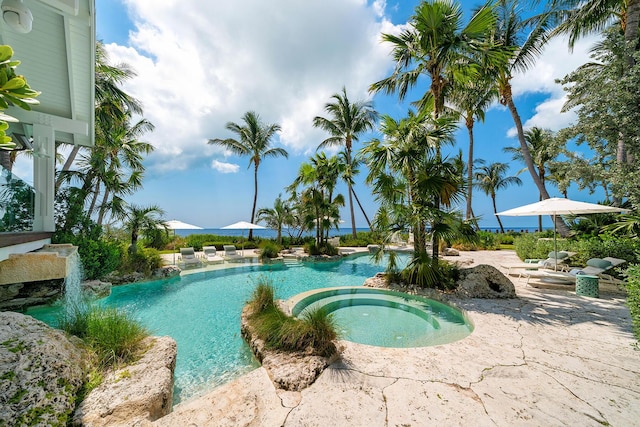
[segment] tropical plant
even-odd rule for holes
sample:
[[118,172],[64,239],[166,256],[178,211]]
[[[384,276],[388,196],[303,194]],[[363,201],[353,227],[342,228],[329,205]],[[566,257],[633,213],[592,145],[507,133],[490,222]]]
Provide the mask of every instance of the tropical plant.
[[[317,116],[313,121],[314,126],[326,131],[332,135],[319,145],[318,149],[330,146],[344,145],[344,154],[346,167],[343,172],[348,188],[348,194],[352,231],[352,236],[356,238],[356,230],[353,200],[355,193],[353,189],[353,178],[356,170],[353,165],[352,150],[353,142],[358,140],[360,134],[373,129],[377,115],[373,108],[371,102],[350,102],[347,96],[346,90],[343,86],[342,93],[335,93],[331,98],[336,101],[325,104],[325,111],[329,114],[329,118]],[[370,224],[367,218],[368,226]]]
[[129,231],[131,238],[131,243],[128,249],[130,253],[135,255],[137,251],[137,244],[140,231],[143,233],[148,230],[154,230],[160,227],[166,227],[164,224],[165,220],[161,218],[164,212],[161,208],[155,205],[144,207],[133,205],[128,205],[124,211],[124,227]]
[[258,210],[257,215],[258,221],[264,221],[268,228],[272,229],[277,231],[277,241],[278,245],[282,245],[282,229],[291,213],[291,209],[288,203],[282,200],[282,195],[280,194],[275,200],[273,208],[262,208]]
[[0,166],[11,172],[13,164],[15,160],[15,152],[8,152],[16,146],[11,137],[6,132],[9,127],[8,121],[17,121],[16,119],[3,113],[11,104],[28,111],[31,110],[31,105],[40,103],[35,98],[41,93],[30,88],[25,77],[14,73],[20,62],[12,59],[14,53],[12,48],[7,45],[0,45]]
[[[260,119],[259,115],[253,111],[249,111],[243,116],[244,126],[229,121],[226,125],[226,129],[238,135],[238,140],[231,138],[223,139],[217,138],[213,139],[209,139],[208,144],[214,145],[218,145],[238,155],[250,157],[249,164],[249,168],[253,163],[254,169],[254,195],[250,222],[253,223],[255,220],[258,191],[258,170],[263,159],[270,157],[283,157],[288,158],[288,153],[285,149],[278,147],[271,147],[271,140],[281,128],[278,124],[263,124]],[[253,240],[253,230],[249,229],[248,240]]]
[[[509,164],[497,162],[477,167],[474,176],[474,185],[481,190],[487,195],[491,197],[494,213],[497,215],[496,192],[512,185],[522,186],[522,182],[519,177],[513,176],[504,177],[509,168]],[[501,233],[504,233],[504,228],[502,223],[500,217],[496,215],[500,227]]]

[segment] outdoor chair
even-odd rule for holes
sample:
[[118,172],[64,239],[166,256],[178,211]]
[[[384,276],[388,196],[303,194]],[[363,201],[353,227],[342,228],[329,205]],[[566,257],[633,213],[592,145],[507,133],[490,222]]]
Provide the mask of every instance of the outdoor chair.
[[218,255],[215,246],[204,246],[203,249],[204,260],[209,264],[222,263],[224,262],[224,258],[222,256]]
[[[576,276],[581,275],[589,275],[596,276],[604,283],[609,283],[619,285],[622,281],[606,273],[615,266],[611,261],[598,258],[591,258],[586,262],[586,266],[572,269],[568,272],[552,271],[526,271],[523,273],[527,278],[527,285],[531,278],[541,279],[542,281],[571,284],[576,282]],[[616,264],[620,265],[621,263]]]
[[193,246],[188,248],[180,248],[181,260],[185,268],[186,267],[194,265],[201,266],[202,264],[201,260],[196,256]]
[[238,254],[235,246],[233,245],[225,245],[223,246],[224,250],[224,259],[230,262],[235,261],[243,260],[244,258],[242,255]]
[[555,252],[553,251],[549,253],[547,258],[543,260],[525,260],[524,262],[518,263],[501,264],[501,267],[508,270],[507,275],[516,274],[521,278],[526,272],[535,271],[542,269],[558,270],[565,271],[569,271],[570,269],[567,264],[568,260],[577,253],[573,252],[561,251]]

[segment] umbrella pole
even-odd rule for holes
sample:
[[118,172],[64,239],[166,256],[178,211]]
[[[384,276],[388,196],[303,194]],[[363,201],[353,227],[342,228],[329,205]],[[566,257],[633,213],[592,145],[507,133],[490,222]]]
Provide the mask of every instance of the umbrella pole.
[[557,271],[557,259],[558,253],[557,249],[556,230],[556,216],[555,212],[553,216],[554,232],[554,260],[555,262],[554,271]]

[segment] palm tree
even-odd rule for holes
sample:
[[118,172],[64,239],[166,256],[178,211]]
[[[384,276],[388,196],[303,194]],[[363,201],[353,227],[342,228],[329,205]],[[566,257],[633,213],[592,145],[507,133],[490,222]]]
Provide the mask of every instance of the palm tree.
[[383,34],[381,39],[393,45],[392,54],[396,65],[392,75],[371,85],[370,90],[374,92],[383,91],[388,94],[397,92],[400,99],[404,99],[408,91],[416,85],[419,78],[425,76],[430,79],[430,88],[420,102],[421,106],[431,105],[434,118],[438,118],[444,110],[445,95],[456,79],[468,80],[469,76],[477,73],[477,64],[471,55],[481,52],[493,57],[500,54],[486,43],[488,31],[495,25],[495,18],[491,6],[485,5],[476,11],[466,26],[462,25],[463,13],[459,4],[446,0],[436,0],[429,2],[421,2],[410,20],[410,27],[399,35]]
[[156,231],[158,227],[162,227],[165,221],[161,218],[164,212],[161,208],[155,205],[147,207],[142,207],[134,205],[130,205],[125,209],[124,216],[124,227],[130,232],[131,238],[131,244],[129,248],[129,252],[135,255],[137,252],[137,243],[140,232],[152,232]]
[[[123,63],[113,65],[109,64],[109,58],[102,42],[98,41],[96,47],[95,92],[96,112],[95,117],[97,133],[101,129],[109,130],[114,123],[121,123],[134,115],[143,115],[142,104],[135,98],[123,91],[119,86],[137,75],[129,64]],[[81,147],[75,145],[66,160],[61,170],[65,172],[69,171]],[[64,178],[63,172],[56,181],[56,189],[60,186]]]
[[[263,124],[260,119],[259,115],[253,111],[249,111],[243,116],[244,126],[232,122],[228,122],[225,127],[230,131],[238,135],[239,140],[230,138],[224,139],[209,139],[208,144],[217,145],[221,146],[238,155],[245,156],[250,156],[249,167],[254,164],[254,196],[250,222],[254,222],[255,218],[258,190],[258,169],[263,159],[269,157],[283,157],[288,158],[288,152],[284,149],[279,147],[275,148],[271,147],[271,140],[276,133],[281,130],[279,124]],[[253,230],[250,228],[248,237],[249,241],[253,239]]]
[[377,116],[371,102],[358,101],[353,103],[349,101],[344,86],[342,92],[332,95],[333,102],[325,103],[325,110],[330,118],[316,116],[313,121],[314,126],[327,131],[331,136],[320,143],[318,149],[330,146],[344,145],[344,154],[349,175],[346,179],[348,190],[349,206],[351,218],[352,237],[356,239],[356,230],[353,200],[353,174],[355,170],[352,166],[352,143],[357,140],[360,134],[373,129]]
[[[556,159],[560,152],[560,148],[554,143],[554,136],[551,131],[542,129],[538,127],[533,127],[525,132],[525,139],[539,178],[543,186],[546,188],[547,175],[551,162]],[[524,158],[520,147],[504,147],[504,151],[512,154],[512,159],[516,161],[524,162]],[[538,220],[539,231],[542,231],[542,217],[539,215]],[[543,199],[542,194],[540,194],[540,200]]]
[[[515,124],[523,160],[529,172],[543,199],[549,199],[549,194],[537,173],[529,148],[527,144],[521,119],[513,99],[511,81],[515,72],[523,72],[530,68],[540,54],[549,37],[549,30],[551,19],[549,15],[542,15],[535,21],[521,19],[525,9],[517,0],[498,0],[496,7],[498,20],[494,36],[496,41],[512,51],[512,55],[505,60],[494,70],[501,104],[507,106],[511,114]],[[567,236],[570,231],[560,216],[556,216],[555,224],[561,236]]]
[[487,79],[482,78],[462,85],[460,84],[455,85],[451,95],[450,101],[453,105],[453,107],[461,116],[465,123],[469,136],[469,145],[467,165],[467,181],[469,184],[467,187],[466,213],[465,217],[468,221],[473,217],[472,204],[473,174],[474,156],[474,137],[473,130],[476,119],[484,123],[485,112],[497,97],[497,91],[494,85]]
[[258,221],[264,221],[269,228],[277,230],[277,241],[279,245],[282,244],[282,229],[290,214],[290,207],[286,202],[282,200],[281,193],[275,200],[273,208],[262,208],[258,210],[257,215]]
[[[522,182],[519,177],[514,176],[504,177],[505,174],[509,168],[509,164],[498,162],[496,162],[481,166],[477,168],[474,175],[475,179],[475,186],[491,197],[494,211],[494,214],[497,214],[496,196],[496,192],[506,188],[511,185],[516,185],[521,186]],[[500,217],[496,215],[500,227],[501,233],[504,233],[504,229]]]

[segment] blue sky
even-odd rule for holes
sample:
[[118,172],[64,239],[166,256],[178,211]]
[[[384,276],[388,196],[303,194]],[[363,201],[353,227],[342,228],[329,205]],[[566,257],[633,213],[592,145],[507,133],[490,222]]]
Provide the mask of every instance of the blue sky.
[[[234,156],[206,143],[207,139],[233,137],[224,127],[228,121],[240,123],[245,111],[255,110],[266,123],[279,123],[283,130],[273,142],[289,151],[289,159],[266,159],[260,168],[258,207],[271,207],[275,198],[293,181],[301,164],[314,154],[316,147],[327,135],[311,126],[313,117],[324,114],[323,105],[345,85],[351,101],[368,99],[368,85],[389,75],[392,65],[388,47],[380,42],[380,33],[398,31],[407,21],[418,3],[414,0],[325,0],[321,1],[275,0],[267,2],[256,0],[215,1],[177,0],[97,0],[97,37],[105,43],[112,63],[127,62],[139,75],[124,88],[143,102],[146,117],[157,129],[141,138],[155,145],[156,150],[145,162],[147,169],[144,185],[129,201],[141,205],[157,204],[166,211],[166,219],[177,219],[204,227],[217,228],[239,220],[249,220],[253,195],[253,170],[248,168],[248,158]],[[557,130],[571,123],[575,117],[572,113],[560,114],[563,91],[553,82],[586,61],[592,40],[583,40],[570,54],[564,40],[554,40],[532,70],[513,79],[515,101],[525,126],[537,126]],[[503,147],[517,145],[511,114],[497,104],[488,111],[485,122],[475,126],[476,157],[491,161],[511,162],[511,171],[514,175],[523,165],[512,162],[509,155],[502,152]],[[538,193],[527,173],[520,175],[525,185],[500,192],[497,199],[498,209],[502,210],[537,201]],[[406,113],[409,103],[423,95],[423,86],[409,95],[403,104],[396,97],[376,95],[373,100],[376,111],[400,117]],[[480,223],[484,228],[497,226],[489,198],[474,190],[474,212],[482,218]],[[375,214],[376,204],[370,190],[363,182],[366,173],[363,169],[355,188],[370,218]],[[503,217],[504,227],[517,229],[538,224],[535,217]],[[466,129],[461,128],[449,153],[453,155],[461,148],[466,158],[468,141]],[[571,187],[569,198],[594,202],[602,197]],[[463,1],[463,7],[468,11],[479,3]],[[364,217],[357,215],[357,226],[366,226]],[[356,150],[373,135],[368,135],[355,145]],[[549,186],[551,196],[561,196],[556,188]],[[348,211],[346,206],[341,213],[348,224]]]

